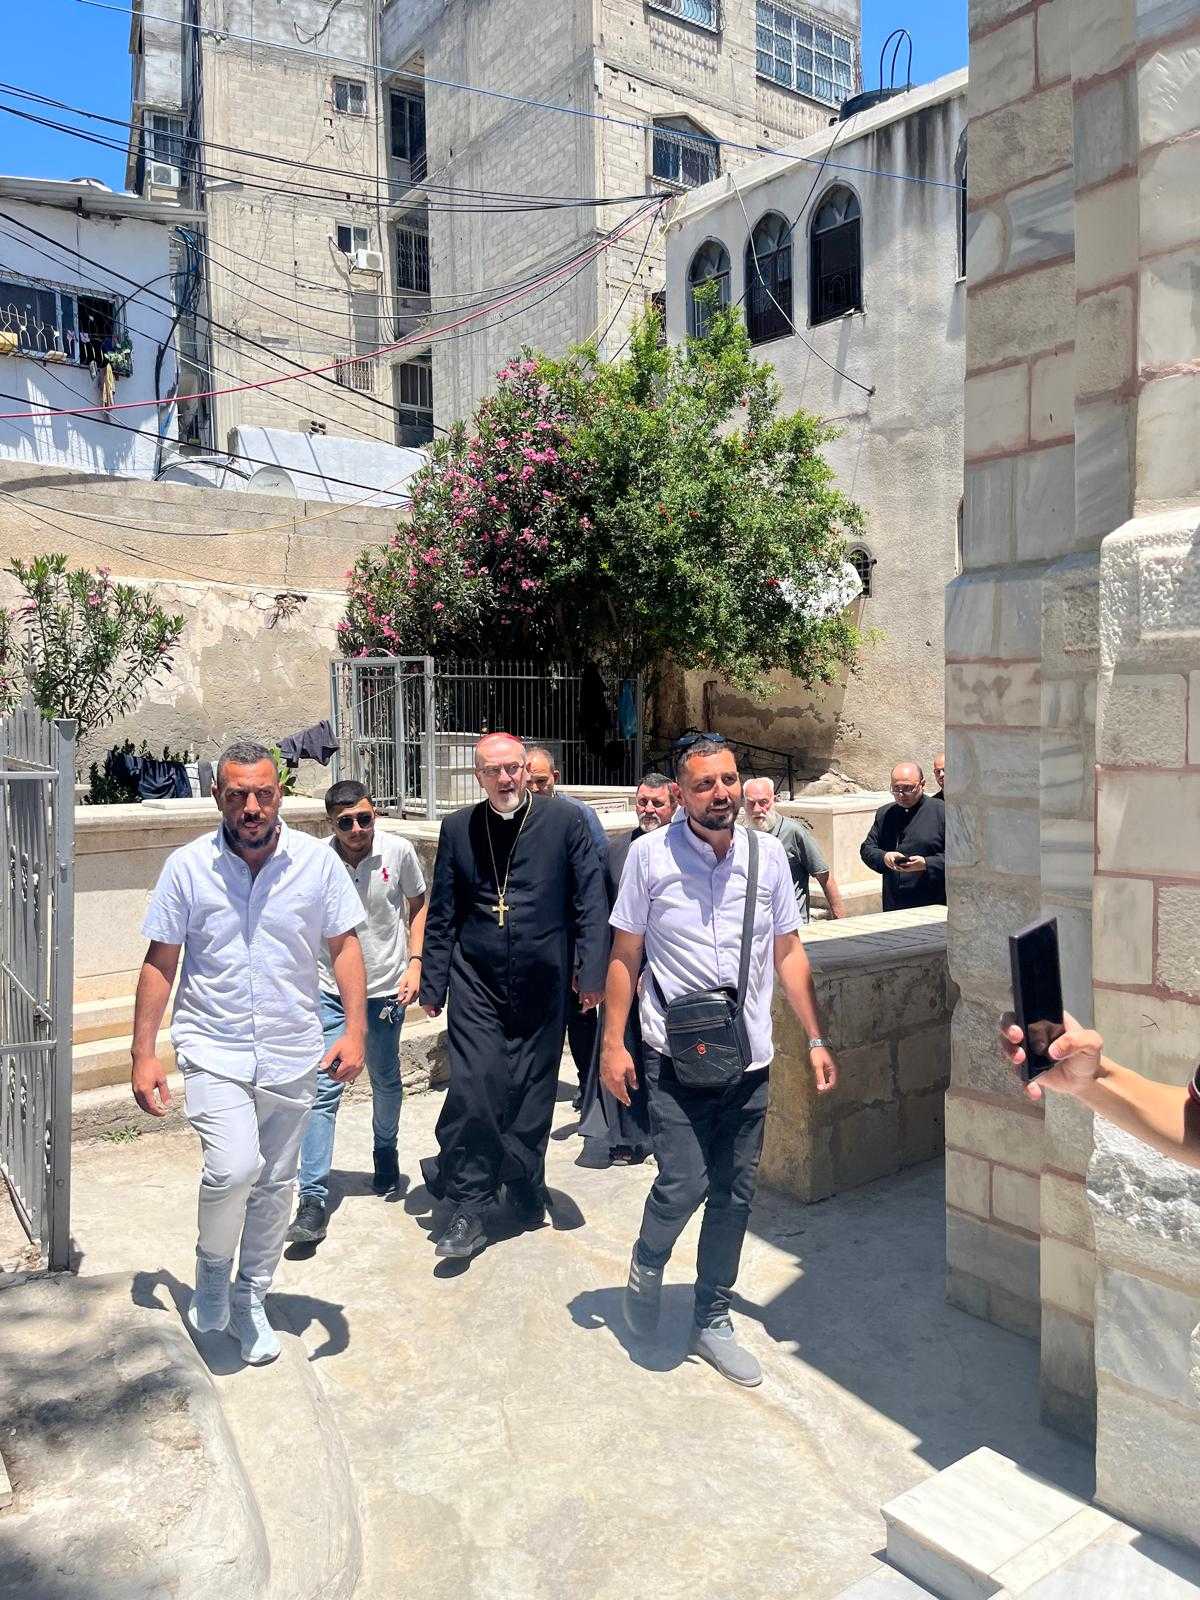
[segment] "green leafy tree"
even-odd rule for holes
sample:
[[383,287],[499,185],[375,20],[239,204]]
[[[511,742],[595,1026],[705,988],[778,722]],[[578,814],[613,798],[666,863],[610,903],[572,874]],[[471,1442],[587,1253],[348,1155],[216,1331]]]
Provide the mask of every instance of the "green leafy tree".
[[165,612],[151,594],[111,580],[108,570],[69,569],[65,554],[37,556],[29,563],[14,559],[7,569],[20,585],[26,598],[11,610],[0,614],[0,699],[9,706],[29,690],[44,716],[76,719],[80,741],[134,708],[149,685],[170,670],[172,654],[184,627],[184,618]]
[[769,671],[783,667],[809,685],[831,680],[855,660],[860,639],[844,608],[844,538],[862,524],[860,509],[836,489],[822,450],[836,432],[810,414],[780,414],[780,391],[770,366],[754,360],[740,313],[713,309],[704,337],[665,347],[653,313],[636,325],[627,359],[604,363],[592,345],[557,360],[526,353],[506,365],[469,429],[461,426],[435,447],[432,462],[414,484],[411,522],[386,549],[367,552],[352,573],[341,644],[346,653],[449,653],[606,659],[650,675],[669,658],[680,667],[716,670],[751,692],[764,692]]

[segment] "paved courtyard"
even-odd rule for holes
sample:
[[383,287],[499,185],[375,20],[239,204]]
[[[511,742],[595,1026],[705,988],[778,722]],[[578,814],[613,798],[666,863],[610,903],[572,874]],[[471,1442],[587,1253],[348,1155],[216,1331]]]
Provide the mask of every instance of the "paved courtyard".
[[[767,1373],[761,1389],[741,1391],[686,1355],[695,1224],[686,1233],[669,1272],[660,1340],[646,1349],[631,1342],[619,1319],[620,1288],[652,1167],[595,1171],[575,1166],[580,1147],[564,1081],[550,1152],[554,1225],[519,1236],[498,1211],[491,1246],[468,1266],[435,1262],[417,1159],[431,1151],[440,1095],[410,1097],[401,1124],[402,1196],[383,1202],[369,1192],[369,1103],[359,1092],[344,1104],[335,1159],[336,1206],[328,1239],[316,1252],[289,1251],[272,1302],[274,1320],[301,1337],[346,1441],[364,1527],[366,1600],[410,1593],[428,1600],[651,1600],[825,1600],[873,1568],[884,1539],[880,1503],[985,1443],[1086,1498],[1091,1491],[1089,1453],[1038,1423],[1036,1347],[944,1305],[943,1177],[936,1163],[811,1208],[762,1193],[747,1247],[734,1315]],[[136,1273],[135,1294],[172,1317],[191,1277],[198,1146],[189,1131],[75,1147],[74,1222],[82,1274]],[[312,1516],[320,1517],[322,1484],[310,1483]]]

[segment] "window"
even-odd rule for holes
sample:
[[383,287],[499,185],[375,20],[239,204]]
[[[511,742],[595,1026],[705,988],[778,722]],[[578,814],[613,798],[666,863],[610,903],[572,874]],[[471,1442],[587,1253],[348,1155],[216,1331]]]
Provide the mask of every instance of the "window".
[[730,302],[730,257],[724,246],[717,241],[709,240],[693,256],[688,272],[688,334],[693,337],[701,337],[706,333],[713,309],[698,302],[696,298],[696,291],[706,284],[716,284],[718,307],[728,306]]
[[102,354],[124,339],[116,301],[103,295],[80,294],[71,289],[14,279],[0,279],[0,331],[17,334],[17,352],[38,359],[82,365],[100,361]]
[[393,158],[408,161],[410,165],[410,176],[417,181],[425,175],[426,166],[425,101],[420,97],[397,91],[390,93],[390,150]]
[[875,561],[864,546],[856,546],[849,551],[847,559],[858,575],[862,586],[862,597],[867,598],[871,597],[872,583],[872,571]]
[[336,229],[336,241],[338,250],[348,256],[352,256],[356,251],[370,249],[370,229],[365,226],[338,223]]
[[651,9],[665,12],[713,31],[718,31],[719,23],[718,0],[648,0]]
[[658,320],[656,344],[660,348],[665,348],[668,342],[666,332],[667,308],[666,289],[649,292],[645,297],[645,309],[655,314]]
[[854,41],[851,37],[805,16],[787,6],[758,0],[756,11],[757,73],[785,87],[827,104],[838,105],[853,93],[856,81]]
[[396,370],[397,442],[402,446],[415,447],[432,441],[434,433],[433,418],[432,369],[430,357],[399,364]]
[[815,326],[863,308],[861,212],[857,196],[849,188],[835,187],[828,192],[814,213],[810,230],[810,321]]
[[401,218],[395,229],[397,286],[401,292],[428,294],[430,289],[429,244],[427,219],[423,212],[412,211]]
[[671,121],[655,122],[653,129],[653,154],[652,167],[654,177],[682,188],[697,186],[715,179],[720,171],[718,142],[691,124],[681,119]]
[[958,181],[957,234],[957,277],[965,280],[967,268],[967,159],[966,132],[965,128],[959,142],[955,165],[956,176]]
[[746,294],[748,331],[752,343],[763,342],[792,333],[792,246],[790,225],[779,213],[767,213],[756,226],[746,250]]
[[144,125],[145,139],[145,158],[147,162],[164,163],[182,171],[184,164],[184,122],[181,116],[158,112],[146,112]]
[[337,113],[365,118],[367,106],[366,82],[336,77],[333,81],[334,101],[334,108]]

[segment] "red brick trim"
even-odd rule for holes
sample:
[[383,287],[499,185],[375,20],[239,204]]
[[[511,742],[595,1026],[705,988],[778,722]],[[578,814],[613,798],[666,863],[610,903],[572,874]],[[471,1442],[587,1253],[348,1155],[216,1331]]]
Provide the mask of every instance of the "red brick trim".
[[1074,249],[1058,256],[1025,264],[1010,271],[996,274],[986,278],[969,282],[967,286],[968,302],[978,290],[1010,283],[1037,272],[1054,268],[1074,260]]
[[1142,386],[1164,378],[1193,375],[1200,373],[1200,358],[1160,368],[1142,367],[1138,369],[1137,378]]
[[[994,191],[982,197],[968,193],[968,213],[989,208],[1055,176],[1071,174],[1073,170],[1073,163],[1067,162],[1027,177],[1023,177],[1019,182],[1011,187]],[[1034,90],[1034,95],[1046,91],[1039,90]],[[972,119],[977,122],[983,118]],[[1013,101],[1014,105],[1022,103]],[[1024,98],[1032,98],[1033,94]]]
[[999,31],[1005,27],[1025,16],[1035,14],[1041,7],[1043,0],[1030,0],[1030,3],[1016,10],[993,23],[984,25],[969,31],[969,42],[973,43]]
[[[1172,1001],[1200,1007],[1200,997],[1172,989],[1165,985],[1154,983],[1146,985],[1136,985],[1120,984],[1093,979],[1093,989],[1109,993],[1118,993]],[[1154,941],[1154,950],[1153,959],[1157,961],[1157,932]]]
[[1074,443],[1075,437],[1074,432],[1007,450],[1000,450],[975,454],[969,453],[964,456],[965,467],[970,467],[989,464],[1001,460],[1014,459],[1043,452],[1048,449],[1061,448],[1064,444]]
[[[1044,1121],[1044,1110],[1042,1104],[1029,1101],[1024,1095],[1019,1097],[999,1094],[994,1091],[981,1089],[951,1082],[947,1093],[995,1108],[1013,1112],[1040,1123]],[[954,1145],[963,1153],[970,1154],[976,1153]],[[1031,1170],[1015,1168],[1013,1170]]]
[[[998,1229],[1011,1236],[1040,1244],[1040,1235],[1021,1228],[997,1218],[993,1215],[986,1218],[980,1217],[977,1213],[966,1211],[947,1201],[946,1208],[947,1213],[963,1216],[983,1225]],[[1023,1169],[1012,1168],[1014,1172]],[[967,1154],[972,1152],[958,1152]]]

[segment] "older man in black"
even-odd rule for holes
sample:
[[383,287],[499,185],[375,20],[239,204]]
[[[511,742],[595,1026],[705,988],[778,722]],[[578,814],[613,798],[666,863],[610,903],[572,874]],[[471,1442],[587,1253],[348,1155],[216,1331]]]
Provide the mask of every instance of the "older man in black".
[[945,807],[937,798],[926,796],[923,770],[914,763],[902,763],[893,770],[891,781],[893,801],[879,809],[871,829],[859,850],[863,863],[883,876],[882,903],[884,912],[946,903],[945,874]]
[[436,1129],[440,1155],[420,1163],[431,1196],[450,1200],[456,1209],[436,1248],[438,1256],[466,1258],[487,1243],[481,1217],[502,1184],[522,1226],[540,1225],[545,1213],[544,1167],[566,1025],[565,1005],[573,950],[581,1005],[588,1010],[599,1004],[607,949],[607,900],[602,869],[578,806],[529,793],[525,746],[509,735],[493,734],[478,742],[474,771],[487,799],[457,811],[442,823],[433,876],[424,942],[420,1001],[432,1016],[448,1003],[450,1085]]

